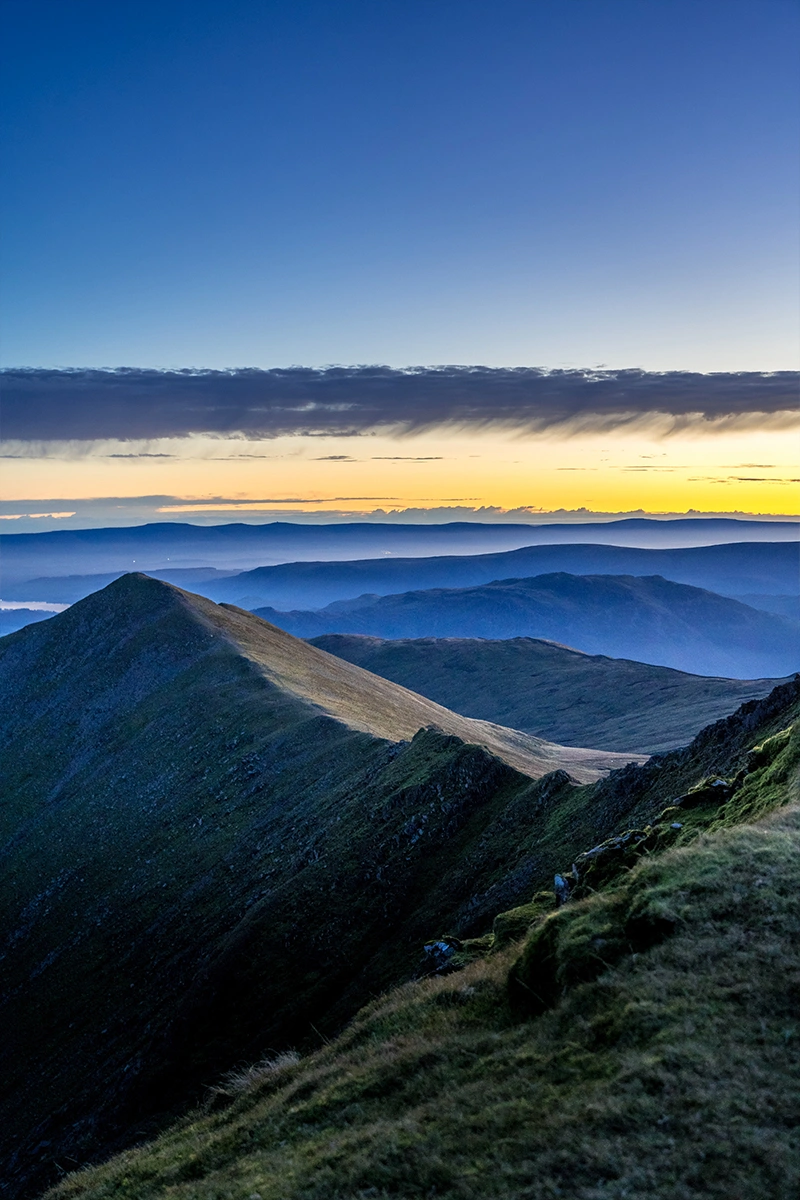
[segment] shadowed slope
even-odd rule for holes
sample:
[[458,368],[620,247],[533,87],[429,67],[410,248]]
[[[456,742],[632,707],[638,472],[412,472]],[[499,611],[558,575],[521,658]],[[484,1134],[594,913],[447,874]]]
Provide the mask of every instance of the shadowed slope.
[[704,726],[730,713],[743,702],[767,695],[780,679],[743,680],[702,677],[628,660],[589,655],[552,642],[528,638],[497,640],[440,638],[386,640],[362,635],[332,634],[313,639],[312,644],[469,716],[487,719],[565,744],[581,739],[608,750],[632,749],[650,754],[685,745]]
[[[144,577],[127,576],[60,615],[0,640],[0,756],[3,770],[0,815],[0,941],[4,985],[0,1005],[0,1156],[0,1195],[32,1195],[50,1180],[62,1159],[83,1161],[153,1130],[198,1095],[221,1071],[272,1046],[315,1038],[314,1026],[333,1033],[371,994],[413,973],[428,928],[470,901],[504,868],[485,832],[512,807],[523,824],[542,823],[541,800],[579,792],[562,770],[536,783],[478,745],[466,745],[452,731],[495,733],[288,636],[247,613],[222,608]],[[574,754],[511,732],[509,744],[541,771],[547,754],[571,766]],[[446,731],[417,731],[432,716]]]
[[[797,991],[800,978],[800,679],[709,728],[686,750],[625,774],[654,819],[658,797],[690,788],[664,823],[674,843],[655,847],[585,896],[554,909],[552,893],[527,905],[530,929],[523,943],[496,945],[489,936],[468,948],[481,957],[460,971],[410,984],[374,1000],[335,1041],[300,1060],[267,1061],[224,1082],[216,1110],[199,1112],[151,1144],[65,1181],[52,1196],[61,1200],[206,1200],[259,1196],[263,1200],[362,1200],[366,1197],[436,1196],[446,1200],[598,1200],[602,1196],[644,1199],[795,1200],[800,1188],[800,1046],[797,1034]],[[701,782],[709,769],[724,773],[727,781]],[[606,783],[584,790],[601,803]]]

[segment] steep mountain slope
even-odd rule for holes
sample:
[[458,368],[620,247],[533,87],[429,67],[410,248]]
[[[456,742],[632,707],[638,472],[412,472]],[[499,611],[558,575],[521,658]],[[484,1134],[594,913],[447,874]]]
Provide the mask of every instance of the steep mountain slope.
[[733,597],[754,608],[762,610],[791,618],[795,620],[800,620],[800,594],[788,595],[752,594]]
[[[4,984],[0,1004],[0,1151],[0,1195],[31,1195],[53,1178],[57,1162],[86,1159],[153,1128],[192,1099],[222,1070],[268,1046],[315,1037],[314,1026],[332,1031],[372,994],[414,970],[420,943],[435,916],[452,911],[490,882],[500,865],[482,834],[514,804],[540,821],[537,796],[578,790],[561,768],[538,784],[484,748],[460,739],[477,739],[534,774],[562,767],[586,779],[630,756],[568,750],[457,715],[274,629],[248,613],[224,608],[143,576],[127,576],[64,613],[0,640],[0,753],[3,803],[0,807],[0,943]],[[449,879],[452,866],[464,857],[472,866]]]
[[800,625],[785,618],[749,608],[740,602],[656,577],[577,576],[558,574],[527,579],[507,579],[472,589],[439,589],[382,597],[369,597],[317,611],[281,613],[267,608],[255,610],[266,619],[303,638],[329,633],[360,633],[387,638],[460,637],[502,639],[526,636],[550,639],[590,653],[630,659],[701,674],[743,678],[782,676],[800,666]]
[[36,622],[47,619],[52,616],[52,612],[23,608],[11,609],[0,610],[0,637],[16,631]]
[[596,747],[612,750],[632,749],[651,754],[687,744],[701,728],[728,714],[745,701],[765,696],[782,681],[777,679],[743,680],[703,677],[627,660],[590,655],[550,642],[528,638],[497,640],[434,638],[387,640],[360,635],[332,634],[314,638],[311,644],[422,694],[458,712],[496,722],[568,745],[582,739]]
[[[799,540],[798,523],[699,518],[667,520],[636,518],[603,522],[511,523],[452,522],[441,524],[414,524],[398,521],[347,522],[327,524],[282,522],[202,526],[179,522],[163,522],[134,527],[91,529],[63,529],[46,533],[0,534],[0,594],[4,599],[6,587],[38,577],[125,571],[205,567],[245,570],[268,563],[383,557],[387,554],[407,556],[487,554],[523,546],[569,542],[655,547],[707,545],[726,542]],[[424,585],[405,583],[401,587]]]
[[[591,880],[587,894],[555,908],[553,894],[540,893],[523,909],[497,915],[493,934],[461,944],[449,961],[449,973],[407,985],[371,1003],[338,1039],[306,1056],[275,1056],[223,1080],[216,1101],[151,1144],[63,1182],[51,1200],[206,1200],[258,1196],[261,1200],[433,1196],[456,1200],[634,1197],[638,1199],[794,1200],[800,1189],[800,1039],[796,1036],[800,957],[800,679],[706,730],[691,747],[583,790],[585,807],[607,805],[626,785],[634,807],[655,823],[635,832],[619,824],[620,837],[577,858],[580,864],[619,860]],[[638,860],[630,851],[642,834]],[[674,803],[659,817],[666,796]]]

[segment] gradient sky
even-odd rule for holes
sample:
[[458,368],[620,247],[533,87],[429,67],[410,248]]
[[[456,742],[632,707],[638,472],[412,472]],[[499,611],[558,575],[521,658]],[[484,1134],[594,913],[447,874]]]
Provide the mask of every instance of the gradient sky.
[[[341,363],[458,363],[737,372],[798,368],[798,176],[800,8],[789,0],[475,0],[286,1],[4,0],[0,13],[2,100],[2,363],[7,366],[263,367]],[[28,446],[4,462],[5,499],[74,495],[278,498],[396,493],[400,504],[478,495],[482,504],[797,512],[796,441],[766,429],[750,453],[739,431],[683,432],[662,446],[655,427],[616,442],[621,458],[664,454],[674,459],[673,488],[627,469],[589,481],[565,480],[610,462],[602,435],[417,435],[397,455],[369,455],[334,440],[211,452],[200,435],[172,445]],[[239,453],[268,455],[258,470],[214,462]]]

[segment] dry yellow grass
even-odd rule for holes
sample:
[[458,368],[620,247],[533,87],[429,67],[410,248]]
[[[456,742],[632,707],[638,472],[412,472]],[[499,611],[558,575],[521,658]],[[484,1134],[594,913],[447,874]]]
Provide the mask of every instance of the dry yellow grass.
[[647,756],[560,746],[524,733],[488,722],[461,716],[420,695],[297,639],[253,614],[233,606],[216,604],[199,596],[183,592],[184,602],[253,662],[267,679],[281,689],[314,705],[320,711],[357,730],[394,741],[409,740],[420,729],[431,725],[468,743],[482,745],[511,766],[534,779],[561,767],[580,782],[589,783],[630,761],[643,762]]

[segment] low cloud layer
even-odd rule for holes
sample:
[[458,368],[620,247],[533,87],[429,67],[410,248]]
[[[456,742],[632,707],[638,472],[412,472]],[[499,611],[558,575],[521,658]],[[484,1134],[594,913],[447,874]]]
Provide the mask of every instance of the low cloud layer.
[[666,428],[682,428],[694,420],[728,427],[792,421],[797,412],[799,372],[714,373],[577,370],[546,371],[534,368],[438,367],[400,370],[374,366],[215,371],[10,369],[0,372],[2,392],[2,438],[27,442],[150,439],[205,434],[262,438],[291,434],[353,435],[381,428],[410,434],[439,426],[470,428],[494,426],[525,432],[561,428],[566,432],[612,429],[635,422],[666,419]]
[[[277,521],[303,524],[348,523],[359,521],[378,523],[440,524],[465,521],[496,525],[579,523],[657,516],[661,518],[743,518],[779,522],[787,526],[787,537],[796,537],[797,517],[754,514],[731,509],[711,511],[692,510],[653,514],[643,509],[602,511],[584,508],[547,510],[529,505],[510,509],[453,500],[426,507],[409,506],[404,502],[361,511],[350,508],[337,508],[331,503],[304,509],[294,507],[299,500],[261,501],[262,507],[248,507],[239,497],[219,496],[206,499],[207,508],[197,508],[198,501],[175,495],[96,497],[91,499],[29,498],[23,501],[0,500],[0,539],[19,533],[35,533],[60,529],[104,528],[145,524],[151,522],[189,522],[193,525],[215,526],[228,523],[262,524]],[[776,540],[778,525],[770,524],[770,540]]]

